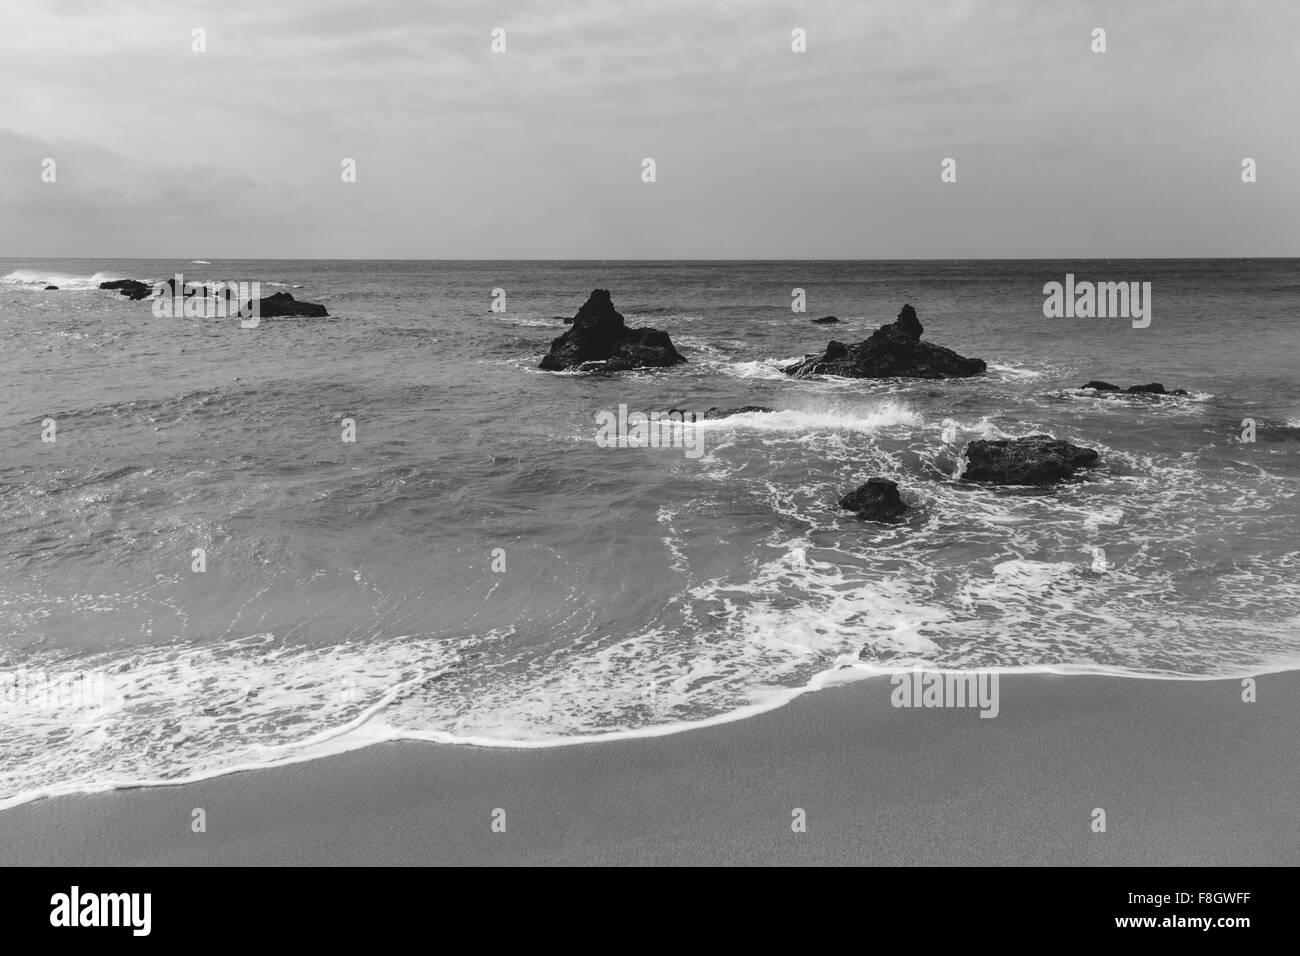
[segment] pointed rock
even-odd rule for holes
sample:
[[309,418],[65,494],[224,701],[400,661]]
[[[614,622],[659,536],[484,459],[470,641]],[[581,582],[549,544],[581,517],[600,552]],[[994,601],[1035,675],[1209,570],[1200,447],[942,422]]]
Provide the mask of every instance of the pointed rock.
[[621,371],[641,367],[666,367],[687,361],[675,349],[667,333],[651,328],[630,329],[625,324],[623,316],[615,310],[608,290],[596,289],[574,317],[571,328],[552,341],[548,354],[543,357],[539,367],[546,370],[558,371],[582,366],[589,363],[600,363],[600,371]]

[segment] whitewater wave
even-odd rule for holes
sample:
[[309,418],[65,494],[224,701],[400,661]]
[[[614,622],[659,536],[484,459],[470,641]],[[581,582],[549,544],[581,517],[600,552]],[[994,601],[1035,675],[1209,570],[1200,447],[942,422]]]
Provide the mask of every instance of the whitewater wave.
[[15,270],[0,278],[0,285],[17,289],[39,291],[48,285],[57,285],[61,291],[77,291],[96,290],[101,283],[120,277],[104,273],[96,273],[92,275],[78,275],[48,270],[20,269]]
[[749,412],[695,423],[694,427],[717,431],[742,430],[806,435],[822,432],[848,431],[869,434],[888,428],[920,425],[924,417],[904,403],[886,402],[869,408],[831,405],[802,409],[789,409],[770,412]]

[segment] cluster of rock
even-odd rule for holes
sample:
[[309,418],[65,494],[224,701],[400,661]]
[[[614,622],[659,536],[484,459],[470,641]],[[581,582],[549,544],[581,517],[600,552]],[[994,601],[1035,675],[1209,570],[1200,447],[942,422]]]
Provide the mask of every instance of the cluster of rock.
[[[1035,435],[1017,439],[975,440],[968,443],[963,454],[964,467],[959,477],[969,481],[1009,485],[1040,486],[1053,484],[1071,478],[1078,469],[1096,464],[1100,458],[1098,452],[1044,435]],[[893,521],[909,509],[902,500],[895,482],[881,477],[871,477],[856,490],[843,496],[839,502],[841,508],[854,511],[863,519],[876,521]]]
[[[257,314],[261,317],[328,317],[329,313],[324,305],[296,301],[288,292],[278,292],[257,300]],[[150,298],[155,290],[153,285],[134,279],[120,279],[100,283],[99,290],[117,291],[131,300],[140,300]],[[172,295],[176,294],[176,278],[169,278],[162,284],[171,290]],[[243,314],[250,314],[254,311],[252,300],[243,305]],[[207,294],[209,288],[205,285],[202,290]],[[58,289],[52,285],[47,289]]]
[[1098,392],[1128,394],[1148,394],[1178,396],[1185,396],[1189,393],[1183,389],[1176,389],[1168,392],[1161,383],[1153,383],[1145,385],[1133,385],[1126,389],[1122,389],[1118,386],[1104,381],[1092,380],[1079,388],[1086,390],[1093,390]]
[[[985,360],[965,357],[949,349],[921,341],[924,329],[912,305],[904,305],[895,322],[879,328],[866,340],[850,345],[832,340],[821,354],[813,355],[780,370],[794,378],[829,375],[859,378],[894,378],[944,379],[977,376],[987,371]],[[606,289],[596,289],[572,319],[570,329],[554,340],[539,367],[553,371],[577,368],[608,372],[647,367],[665,367],[684,362],[666,333],[652,328],[628,329]],[[1080,469],[1098,464],[1099,452],[1042,434],[1014,439],[973,440],[963,449],[957,477],[965,481],[1022,486],[1046,486],[1070,479]],[[840,498],[839,505],[867,520],[893,522],[908,511],[895,481],[871,476],[862,486]],[[1166,391],[1162,384],[1135,385],[1125,390],[1106,382],[1092,381],[1082,388],[1129,394],[1186,395],[1185,390]],[[766,406],[746,405],[733,408],[712,407],[694,417],[709,420],[741,414],[774,412]],[[839,322],[833,315],[811,320],[819,325]],[[669,416],[686,417],[687,411],[673,408]]]
[[139,300],[149,298],[153,292],[153,286],[138,280],[130,279],[120,279],[100,283],[99,289],[104,290],[117,291],[122,295],[132,300]]

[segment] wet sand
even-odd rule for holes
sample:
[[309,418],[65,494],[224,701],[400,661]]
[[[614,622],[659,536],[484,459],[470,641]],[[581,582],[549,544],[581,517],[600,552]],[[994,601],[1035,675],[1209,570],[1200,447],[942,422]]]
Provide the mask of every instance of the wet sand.
[[[178,786],[55,797],[0,811],[0,863],[33,865],[480,864],[868,864],[1297,865],[1300,856],[1300,672],[1259,676],[1256,703],[1244,703],[1239,680],[1181,681],[1034,674],[1001,677],[999,716],[981,719],[975,709],[894,708],[886,677],[831,687],[756,717],[673,735],[536,750],[505,750],[413,742],[380,745],[310,762],[235,774]],[[1106,833],[1092,832],[1094,807],[1106,812]],[[206,812],[206,833],[191,830],[196,807]],[[796,807],[806,813],[806,833],[792,830]]]

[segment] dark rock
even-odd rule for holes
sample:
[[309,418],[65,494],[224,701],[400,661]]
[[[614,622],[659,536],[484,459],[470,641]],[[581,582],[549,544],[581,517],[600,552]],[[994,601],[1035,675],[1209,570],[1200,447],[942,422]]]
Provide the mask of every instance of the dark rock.
[[44,291],[58,291],[59,287],[55,285],[47,285],[44,289]]
[[[261,298],[257,304],[258,310],[257,315],[262,318],[273,317],[328,317],[328,312],[323,305],[306,302],[298,302],[288,292],[279,292],[267,297]],[[243,314],[252,315],[253,303],[250,301],[243,306]]]
[[1179,396],[1185,396],[1189,393],[1183,389],[1167,391],[1161,383],[1152,383],[1145,385],[1133,385],[1126,389],[1121,389],[1117,386],[1110,383],[1099,381],[1090,381],[1081,388],[1105,392],[1113,392],[1125,394],[1149,394]]
[[825,316],[823,317],[812,320],[813,324],[834,324],[839,323],[840,320],[835,316]]
[[1010,440],[974,440],[967,445],[964,453],[966,467],[961,477],[971,481],[1018,485],[1046,485],[1069,478],[1077,468],[1094,465],[1100,457],[1095,450],[1084,448],[1043,434]]
[[912,306],[905,305],[894,323],[879,327],[867,340],[851,345],[832,340],[822,354],[805,356],[803,360],[781,370],[798,379],[819,374],[864,378],[880,378],[903,377],[937,379],[976,376],[986,371],[986,363],[981,359],[964,357],[947,348],[919,341],[924,330]]
[[681,409],[671,409],[669,415],[682,419],[689,414],[694,414],[697,420],[714,420],[741,414],[754,413],[770,413],[776,410],[763,406],[751,405],[739,406],[741,407],[727,408],[711,407],[702,414],[694,413]]
[[1170,391],[1165,389],[1161,383],[1151,383],[1146,385],[1132,385],[1125,392],[1129,394],[1149,394],[1179,396],[1185,396],[1189,393],[1183,389],[1178,389]]
[[753,405],[745,405],[738,407],[724,409],[715,406],[708,409],[703,416],[706,420],[717,419],[740,414],[757,413],[771,413],[776,410],[769,407]]
[[139,300],[149,298],[153,291],[153,286],[138,280],[130,279],[120,279],[101,283],[98,289],[116,291],[132,300]]
[[879,477],[871,477],[856,490],[845,495],[839,501],[840,507],[858,512],[859,516],[869,520],[883,521],[895,518],[908,508],[901,499],[895,482]]
[[896,319],[895,323],[900,333],[911,339],[918,340],[922,337],[924,330],[914,308],[909,304],[905,304]]
[[603,363],[602,371],[621,371],[641,367],[666,367],[687,361],[675,349],[667,333],[651,328],[630,329],[625,325],[623,316],[614,309],[608,290],[596,289],[574,317],[571,328],[552,341],[549,353],[543,357],[539,367],[546,370],[557,371],[581,366],[588,363]]

